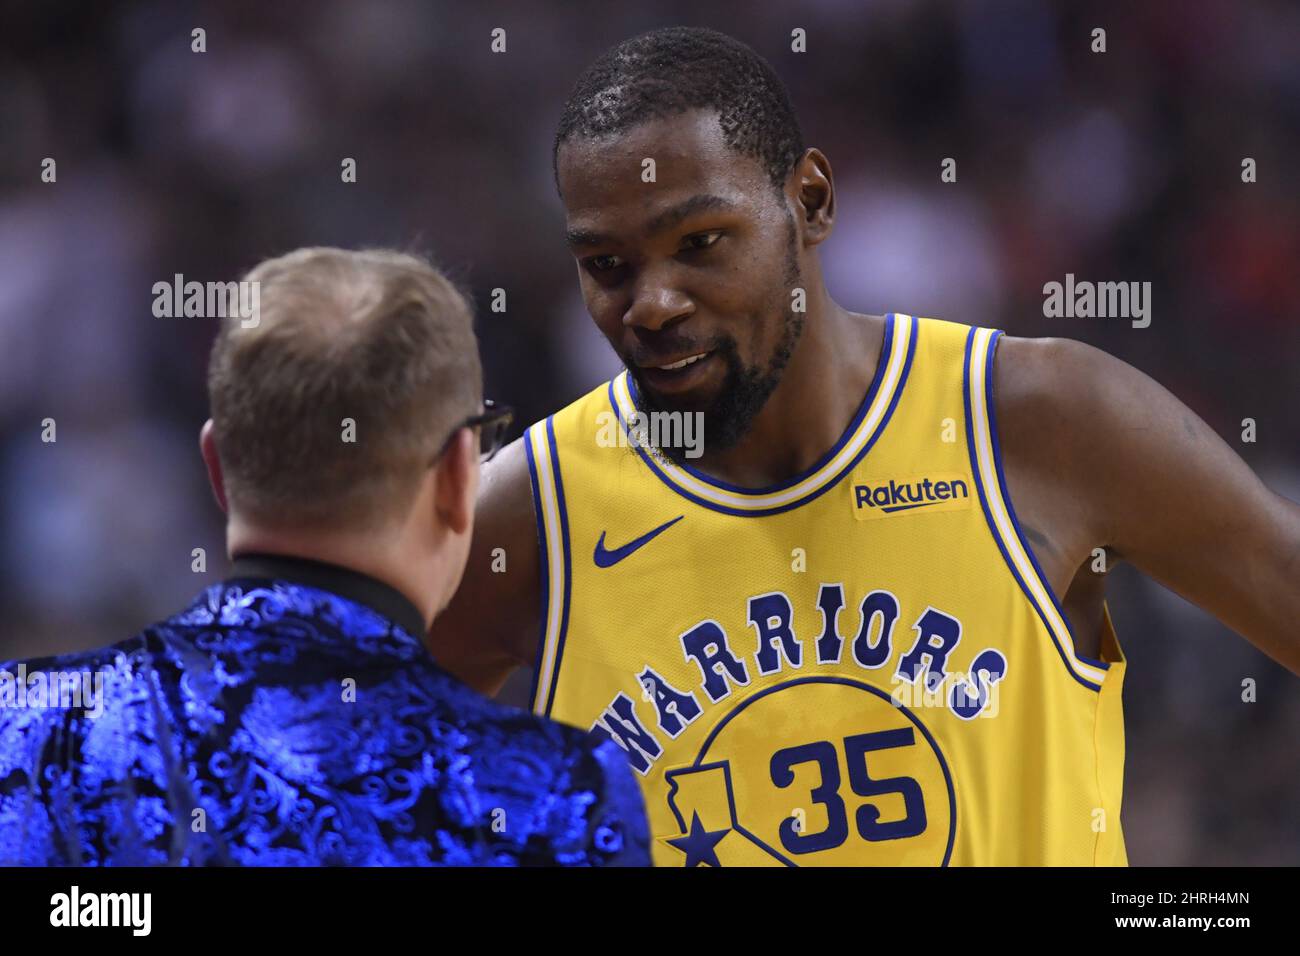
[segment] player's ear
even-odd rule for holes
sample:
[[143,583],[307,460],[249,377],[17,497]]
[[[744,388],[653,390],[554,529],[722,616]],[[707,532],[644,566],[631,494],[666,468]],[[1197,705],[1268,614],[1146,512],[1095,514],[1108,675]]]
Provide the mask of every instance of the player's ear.
[[817,148],[808,148],[791,173],[791,186],[795,191],[794,199],[800,212],[800,226],[806,245],[816,245],[828,238],[832,230],[835,212],[835,200],[832,171],[828,160]]
[[218,505],[223,513],[228,513],[228,505],[224,487],[224,478],[213,432],[214,428],[213,421],[209,418],[201,428],[200,439],[200,451],[205,464],[211,487]]
[[479,440],[473,428],[461,428],[452,439],[434,468],[434,506],[439,522],[456,534],[466,534],[472,529],[479,468]]

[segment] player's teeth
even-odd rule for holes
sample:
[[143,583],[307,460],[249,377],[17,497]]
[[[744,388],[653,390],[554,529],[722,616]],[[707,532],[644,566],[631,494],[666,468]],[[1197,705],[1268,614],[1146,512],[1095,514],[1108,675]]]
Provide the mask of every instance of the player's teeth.
[[674,370],[682,368],[699,360],[705,357],[706,353],[701,353],[696,355],[688,357],[678,362],[667,365],[659,366],[659,370]]

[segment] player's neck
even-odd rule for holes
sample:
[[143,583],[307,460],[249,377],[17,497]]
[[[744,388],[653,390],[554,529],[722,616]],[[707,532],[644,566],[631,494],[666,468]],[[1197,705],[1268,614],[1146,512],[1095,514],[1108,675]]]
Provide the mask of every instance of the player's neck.
[[823,289],[816,309],[810,306],[804,330],[779,383],[745,435],[731,448],[710,454],[706,435],[703,456],[691,464],[718,479],[747,488],[761,488],[787,480],[811,468],[840,438],[860,406],[874,376],[883,338],[884,323],[881,318],[852,313],[835,303]]

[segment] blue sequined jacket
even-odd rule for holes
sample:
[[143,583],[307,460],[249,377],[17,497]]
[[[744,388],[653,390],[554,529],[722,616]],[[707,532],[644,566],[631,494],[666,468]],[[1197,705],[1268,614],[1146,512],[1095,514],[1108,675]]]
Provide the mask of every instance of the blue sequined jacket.
[[648,834],[641,796],[621,750],[575,729],[495,704],[440,669],[411,631],[369,605],[299,581],[237,577],[206,589],[187,610],[127,641],[96,651],[0,665],[0,865],[609,865],[649,865]]

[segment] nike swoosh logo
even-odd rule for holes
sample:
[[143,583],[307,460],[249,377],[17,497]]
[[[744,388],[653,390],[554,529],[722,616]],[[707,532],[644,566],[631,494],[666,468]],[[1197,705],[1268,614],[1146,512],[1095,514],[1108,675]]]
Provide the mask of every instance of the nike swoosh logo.
[[670,520],[645,534],[618,548],[611,550],[607,550],[604,545],[606,532],[602,532],[594,550],[593,559],[596,566],[600,568],[608,568],[622,561],[680,520],[685,516],[683,515]]

